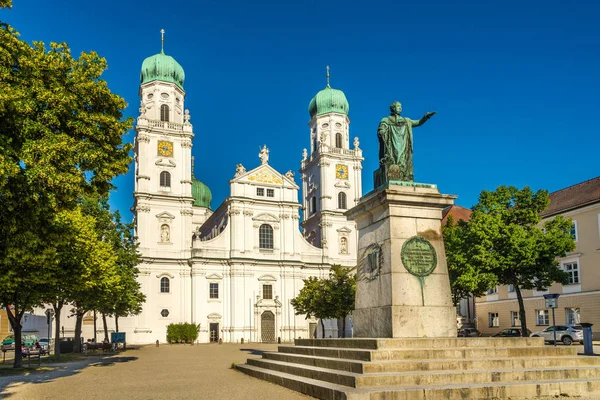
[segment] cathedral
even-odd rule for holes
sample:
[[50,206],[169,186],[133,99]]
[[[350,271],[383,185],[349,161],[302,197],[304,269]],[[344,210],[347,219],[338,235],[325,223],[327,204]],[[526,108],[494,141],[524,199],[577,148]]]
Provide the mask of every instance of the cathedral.
[[[120,319],[121,330],[126,332],[128,343],[141,344],[166,341],[166,328],[170,323],[191,322],[200,326],[199,342],[219,341],[230,342],[248,341],[257,342],[290,341],[294,338],[312,336],[318,328],[318,320],[295,314],[290,302],[301,290],[304,279],[310,276],[326,277],[332,264],[355,267],[357,256],[357,230],[354,222],[347,219],[343,212],[356,205],[362,194],[361,173],[363,157],[357,138],[350,139],[349,104],[343,92],[328,85],[309,102],[309,131],[310,149],[304,149],[300,161],[299,175],[302,187],[296,183],[294,171],[282,173],[269,166],[269,150],[266,145],[260,150],[255,165],[231,165],[230,196],[217,207],[211,207],[211,190],[195,177],[193,156],[194,130],[189,112],[185,107],[184,70],[176,60],[162,51],[142,61],[139,94],[141,100],[134,147],[135,181],[133,212],[141,257],[139,281],[147,299],[141,315]],[[325,336],[338,337],[338,321],[327,321]]]

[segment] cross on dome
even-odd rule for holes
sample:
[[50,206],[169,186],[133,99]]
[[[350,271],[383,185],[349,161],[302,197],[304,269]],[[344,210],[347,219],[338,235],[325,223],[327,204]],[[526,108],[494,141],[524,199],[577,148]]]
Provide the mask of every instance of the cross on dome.
[[165,30],[163,29],[160,30],[161,34],[161,53],[165,54],[164,53],[164,36]]

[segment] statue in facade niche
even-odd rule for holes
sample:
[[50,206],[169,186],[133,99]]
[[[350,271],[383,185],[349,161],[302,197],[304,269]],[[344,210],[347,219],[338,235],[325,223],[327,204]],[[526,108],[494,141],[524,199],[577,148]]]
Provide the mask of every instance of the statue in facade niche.
[[414,181],[414,172],[412,159],[413,153],[413,141],[412,128],[422,125],[436,113],[434,112],[426,112],[424,116],[418,120],[414,120],[401,116],[402,107],[401,103],[396,101],[390,105],[390,116],[383,118],[380,123],[377,132],[379,144],[379,158],[380,168],[376,173],[376,187],[390,180],[407,181]]
[[170,235],[169,226],[165,224],[161,226],[161,242],[164,243],[168,243],[170,240]]

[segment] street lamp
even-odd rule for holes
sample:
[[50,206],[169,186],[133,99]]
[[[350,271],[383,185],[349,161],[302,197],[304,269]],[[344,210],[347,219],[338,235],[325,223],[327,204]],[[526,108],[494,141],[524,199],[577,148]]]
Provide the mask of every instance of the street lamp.
[[557,308],[558,304],[557,300],[560,295],[560,294],[555,293],[553,294],[546,294],[544,295],[546,308],[551,308],[552,310],[553,329],[554,345],[556,348],[556,335],[555,314],[555,308]]
[[47,309],[45,312],[47,318],[47,322],[48,336],[47,334],[48,342],[48,354],[50,354],[51,340],[51,322],[54,315],[54,310],[52,309]]

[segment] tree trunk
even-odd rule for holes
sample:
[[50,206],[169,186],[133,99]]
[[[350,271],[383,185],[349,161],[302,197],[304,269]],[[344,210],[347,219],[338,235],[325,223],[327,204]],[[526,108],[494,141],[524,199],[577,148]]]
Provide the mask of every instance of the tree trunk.
[[108,341],[108,332],[107,323],[106,314],[104,313],[102,313],[102,317],[104,332],[104,341]]
[[513,284],[514,287],[516,292],[519,306],[519,316],[521,324],[521,328],[523,333],[523,337],[529,337],[528,333],[526,319],[526,315],[525,310],[524,303],[521,291],[519,286],[515,284]]
[[342,338],[346,338],[346,317],[345,317],[341,320],[343,321],[342,324]]
[[320,319],[322,330],[322,338],[325,338],[325,333],[324,322],[322,318]]
[[76,319],[75,330],[74,339],[75,343],[74,344],[74,353],[78,353],[82,352],[81,343],[81,337],[82,325],[83,317],[85,312],[80,310],[76,310],[76,315],[75,313]]
[[55,322],[55,335],[54,352],[55,356],[59,356],[60,354],[60,323],[61,313],[63,305],[62,301],[52,305],[54,310],[55,316],[54,314]]
[[118,319],[119,318],[118,315],[115,315],[115,330],[118,334],[119,330]]
[[14,341],[15,353],[13,365],[14,368],[20,368],[22,365],[22,356],[21,349],[22,341],[21,334],[22,328],[20,322],[22,315],[19,315],[17,307],[14,310],[15,313],[14,316],[9,305],[6,309],[9,321],[11,325],[13,331],[14,337]]

